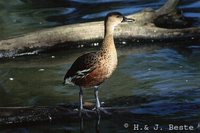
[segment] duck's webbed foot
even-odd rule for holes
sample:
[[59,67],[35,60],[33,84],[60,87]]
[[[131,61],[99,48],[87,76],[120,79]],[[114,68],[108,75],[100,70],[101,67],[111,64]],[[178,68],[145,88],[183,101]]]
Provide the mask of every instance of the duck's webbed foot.
[[98,112],[96,113],[100,114],[102,112],[107,115],[111,115],[111,113],[107,111],[107,110],[102,107],[97,107],[99,108],[96,107],[91,110]]
[[89,114],[90,113],[94,112],[93,113],[95,112],[92,110],[87,109],[83,108],[79,110],[79,116],[82,117],[84,116],[91,117]]

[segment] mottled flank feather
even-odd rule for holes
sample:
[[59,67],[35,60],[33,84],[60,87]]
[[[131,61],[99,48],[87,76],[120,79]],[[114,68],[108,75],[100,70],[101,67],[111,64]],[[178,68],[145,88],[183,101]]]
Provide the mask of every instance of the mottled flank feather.
[[95,65],[97,62],[98,61],[94,58],[97,58],[96,52],[90,52],[92,53],[88,53],[81,56],[76,59],[76,60],[66,74],[64,78],[65,84],[70,84],[74,85],[75,80],[82,78],[83,78],[93,71],[95,69]]

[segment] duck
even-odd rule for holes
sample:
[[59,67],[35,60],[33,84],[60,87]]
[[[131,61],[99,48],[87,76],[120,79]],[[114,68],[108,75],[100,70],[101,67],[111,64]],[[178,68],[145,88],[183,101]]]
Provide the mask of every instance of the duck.
[[86,110],[83,107],[83,89],[92,88],[94,88],[94,94],[96,102],[95,106],[95,110],[99,111],[102,109],[100,104],[99,95],[98,97],[99,89],[99,85],[103,83],[106,79],[110,78],[113,72],[116,70],[118,62],[117,56],[117,52],[114,41],[114,31],[115,27],[121,23],[126,22],[131,22],[135,21],[134,19],[126,17],[119,12],[111,12],[106,15],[104,22],[104,38],[102,44],[98,50],[96,51],[84,54],[77,58],[65,75],[64,78],[64,84],[69,84],[79,86],[79,108],[80,114]]

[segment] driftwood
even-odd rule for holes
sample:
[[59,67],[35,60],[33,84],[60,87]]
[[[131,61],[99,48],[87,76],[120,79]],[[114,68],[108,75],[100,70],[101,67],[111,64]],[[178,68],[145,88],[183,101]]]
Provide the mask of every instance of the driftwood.
[[[47,106],[40,106],[34,107],[36,106],[26,107],[0,107],[0,129],[6,128],[15,127],[21,126],[20,127],[39,124],[43,123],[47,124],[56,123],[62,123],[69,124],[74,122],[78,123],[80,119],[82,123],[84,119],[85,120],[95,120],[99,126],[100,120],[107,120],[105,119],[114,120],[114,124],[119,124],[123,127],[125,123],[137,123],[144,124],[153,125],[159,122],[159,125],[163,127],[163,129],[169,125],[167,124],[184,125],[194,125],[196,128],[199,122],[199,118],[195,116],[190,119],[189,120],[187,116],[188,112],[193,112],[194,110],[199,108],[199,105],[193,104],[180,103],[168,105],[164,105],[165,107],[161,106],[158,108],[164,108],[177,109],[178,106],[184,108],[183,112],[180,111],[175,113],[181,114],[181,117],[178,115],[167,116],[167,117],[158,114],[138,113],[133,110],[138,109],[138,105],[143,105],[146,103],[157,101],[161,97],[155,97],[153,98],[145,96],[146,97],[136,96],[128,96],[124,97],[108,100],[110,101],[105,102],[104,106],[104,110],[107,111],[106,113],[102,111],[98,114],[94,111],[92,111],[93,105],[91,104],[86,104],[84,107],[88,109],[87,114],[83,114],[82,117],[79,117],[79,113],[77,109],[78,105],[69,105]],[[129,128],[133,128],[131,124]],[[83,123],[79,126],[81,127]],[[124,105],[123,107],[120,105]]]
[[[47,106],[35,107],[16,107],[0,108],[0,126],[17,125],[22,124],[20,125],[27,124],[42,122],[48,122],[63,121],[68,120],[72,121],[76,121],[80,118],[79,116],[79,112],[76,107],[70,105],[68,106],[59,106],[51,107]],[[105,108],[105,110],[109,112],[109,114],[103,113],[101,111],[101,116],[106,117],[108,117],[115,114],[117,112],[125,111],[127,109],[122,109],[116,108],[118,109],[109,108]],[[83,117],[87,119],[94,119],[97,114],[96,111],[91,110],[89,111],[88,109],[87,114],[83,114]],[[91,108],[90,106],[86,108]]]
[[[61,120],[67,118],[69,121],[70,119],[77,120],[79,117],[79,115],[77,110],[74,110],[75,108],[68,106],[62,106],[48,107],[46,106],[36,107],[32,106],[34,107],[8,107],[0,108],[0,126],[19,124],[24,124],[42,122],[53,121],[57,120]],[[96,113],[93,111],[91,112],[89,112],[91,116],[91,114]]]
[[[200,27],[191,27],[193,23],[186,18],[181,14],[177,12],[176,7],[179,1],[180,0],[168,0],[164,6],[159,9],[155,10],[149,8],[135,14],[128,16],[135,19],[137,22],[133,23],[124,24],[116,28],[115,37],[117,39],[122,39],[124,40],[129,39],[133,41],[144,40],[151,40],[148,42],[163,41],[168,42],[173,41],[191,40],[199,39],[200,35]],[[77,24],[68,25],[52,28],[47,29],[31,33],[16,38],[5,40],[0,40],[0,57],[4,57],[15,56],[20,53],[27,52],[31,52],[43,49],[47,49],[56,46],[66,47],[85,42],[95,42],[103,38],[103,27],[104,29],[103,20],[98,22],[92,22]]]
[[[63,105],[51,106],[37,106],[39,107],[34,106],[26,107],[0,107],[0,126],[17,125],[22,124],[20,125],[42,122],[50,122],[70,120],[71,121],[77,121],[80,117],[79,118],[78,104],[72,105],[65,105],[61,104]],[[130,114],[130,109],[135,107],[129,105],[132,104],[137,105],[148,101],[152,101],[152,100],[141,97],[136,96],[134,97],[131,96],[127,97],[123,97],[107,101],[106,104],[103,104],[104,108],[107,113],[101,112],[100,113],[100,114],[102,118],[111,117],[115,115],[116,115],[116,113],[124,114],[124,115],[129,112]],[[84,108],[88,109],[87,114],[83,114],[84,119],[94,119],[96,118],[97,112],[91,109],[95,108],[93,103],[84,103]],[[123,103],[127,103],[128,102],[129,103],[128,107],[124,107],[118,108],[120,107],[112,107],[110,106],[115,105]]]

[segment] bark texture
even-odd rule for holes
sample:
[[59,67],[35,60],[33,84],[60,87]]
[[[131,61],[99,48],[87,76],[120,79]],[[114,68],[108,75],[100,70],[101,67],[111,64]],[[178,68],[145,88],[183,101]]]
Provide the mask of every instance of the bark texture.
[[[182,14],[177,12],[176,7],[179,1],[180,0],[168,0],[165,5],[158,9],[154,10],[150,8],[145,9],[135,14],[128,16],[134,18],[137,22],[123,24],[116,28],[115,33],[115,38],[124,40],[128,39],[133,41],[144,40],[152,40],[149,42],[162,41],[168,42],[175,41],[181,41],[184,39],[195,40],[200,37],[200,27],[191,27],[190,23]],[[92,42],[103,39],[103,33],[104,29],[103,20],[98,22],[92,22],[77,24],[68,25],[52,28],[30,33],[16,38],[5,40],[0,40],[0,57],[5,57],[16,56],[21,53],[25,52],[29,52],[38,51],[42,49],[46,49],[51,48],[55,46],[59,46],[66,47],[79,44],[81,43]],[[171,23],[165,23],[169,21]],[[168,27],[170,25],[173,27]]]

